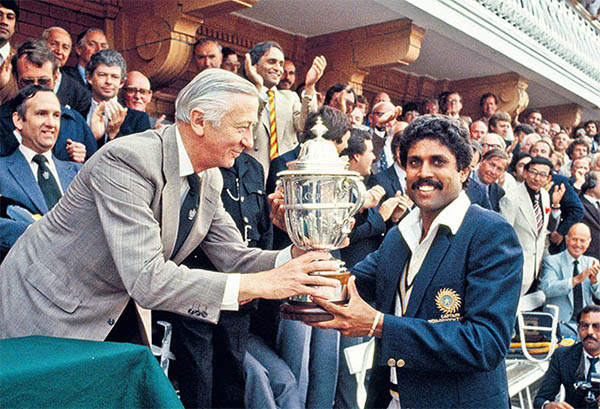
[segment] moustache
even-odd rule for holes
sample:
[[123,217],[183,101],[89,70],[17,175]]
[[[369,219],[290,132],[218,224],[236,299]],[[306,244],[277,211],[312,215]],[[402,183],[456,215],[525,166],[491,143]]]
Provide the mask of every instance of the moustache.
[[594,336],[590,335],[586,336],[583,340],[584,341],[589,339],[592,340],[597,341],[597,340]]
[[418,189],[420,186],[425,185],[429,185],[437,189],[441,190],[443,189],[443,185],[439,182],[434,180],[428,179],[420,179],[412,183],[411,188],[414,190]]
[[281,83],[285,83],[290,84],[291,82],[287,79],[281,79],[280,81]]

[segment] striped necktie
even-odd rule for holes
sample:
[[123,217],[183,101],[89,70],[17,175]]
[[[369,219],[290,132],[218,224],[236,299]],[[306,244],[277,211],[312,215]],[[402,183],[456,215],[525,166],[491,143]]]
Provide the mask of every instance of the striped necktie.
[[539,195],[536,195],[533,205],[536,221],[538,233],[540,233],[543,227],[543,217],[539,201]]
[[276,128],[276,119],[274,97],[274,90],[268,90],[269,115],[270,121],[270,143],[269,156],[271,160],[278,156],[277,131]]

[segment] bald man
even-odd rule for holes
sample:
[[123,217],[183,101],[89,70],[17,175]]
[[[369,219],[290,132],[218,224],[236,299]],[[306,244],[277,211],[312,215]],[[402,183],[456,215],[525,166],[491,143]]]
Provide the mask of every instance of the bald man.
[[[127,78],[122,90],[122,99],[125,105],[129,108],[144,112],[146,112],[147,105],[151,102],[152,97],[152,93],[150,81],[145,75],[138,71],[131,71],[127,73]],[[164,125],[170,124],[170,122],[165,120],[166,116],[164,114],[157,118],[150,116],[150,121],[153,129],[157,129]]]
[[91,92],[77,81],[68,75],[63,75],[63,69],[69,58],[72,48],[72,40],[70,34],[64,28],[56,26],[45,29],[41,36],[45,40],[53,54],[59,66],[58,77],[53,90],[59,99],[61,105],[68,107],[77,111],[85,118],[90,107],[91,101]]

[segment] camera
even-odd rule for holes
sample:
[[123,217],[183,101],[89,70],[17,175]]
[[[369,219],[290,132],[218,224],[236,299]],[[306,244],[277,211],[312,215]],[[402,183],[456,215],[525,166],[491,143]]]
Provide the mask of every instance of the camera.
[[600,393],[600,374],[591,374],[590,380],[581,380],[574,383],[574,388],[579,394],[583,395],[586,402],[591,405],[588,407],[597,407],[590,404],[596,404],[598,397]]

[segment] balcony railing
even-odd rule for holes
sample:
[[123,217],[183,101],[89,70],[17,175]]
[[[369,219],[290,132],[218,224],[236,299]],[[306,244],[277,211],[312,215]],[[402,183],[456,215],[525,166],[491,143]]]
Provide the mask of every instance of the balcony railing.
[[538,42],[550,51],[595,80],[600,82],[600,71],[599,67],[600,55],[600,30],[597,23],[590,20],[589,16],[583,13],[567,0],[474,0],[489,10]]

